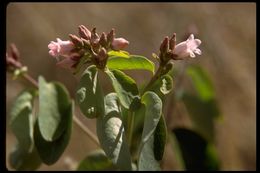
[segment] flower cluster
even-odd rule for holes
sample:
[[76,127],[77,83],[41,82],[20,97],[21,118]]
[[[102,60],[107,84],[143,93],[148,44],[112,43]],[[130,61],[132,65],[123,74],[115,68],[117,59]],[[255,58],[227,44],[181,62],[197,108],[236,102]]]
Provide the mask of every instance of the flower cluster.
[[170,40],[168,36],[162,41],[160,48],[160,53],[159,58],[160,56],[161,63],[167,63],[170,59],[177,60],[182,60],[188,57],[194,58],[195,57],[195,53],[199,55],[201,55],[201,50],[197,47],[201,44],[201,40],[197,39],[194,39],[194,35],[192,33],[187,40],[180,43],[176,45],[176,34],[174,33]]
[[102,69],[105,67],[106,63],[108,57],[107,52],[111,50],[116,50],[116,51],[124,49],[130,43],[126,39],[122,38],[115,38],[115,30],[113,29],[107,34],[103,32],[100,36],[96,33],[96,28],[94,28],[90,31],[88,28],[81,24],[78,28],[79,37],[75,35],[69,34],[70,40],[66,41],[62,41],[61,39],[57,38],[57,42],[51,41],[48,46],[50,55],[57,58],[59,57],[63,57],[63,59],[57,63],[57,65],[66,68],[75,68],[80,63],[83,57],[84,63],[89,62],[95,64],[98,68]]

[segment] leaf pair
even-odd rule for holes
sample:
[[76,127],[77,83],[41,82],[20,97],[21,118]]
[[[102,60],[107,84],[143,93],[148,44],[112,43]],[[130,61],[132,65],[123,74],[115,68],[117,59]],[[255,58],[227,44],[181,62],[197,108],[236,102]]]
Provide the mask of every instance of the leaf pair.
[[60,157],[68,144],[71,132],[73,109],[73,102],[70,100],[69,95],[65,87],[59,83],[47,83],[43,77],[39,77],[39,115],[35,121],[33,117],[33,101],[38,91],[34,90],[25,90],[18,96],[13,106],[12,105],[10,125],[18,141],[15,151],[11,153],[10,160],[11,166],[17,170],[33,170],[38,168],[42,162],[49,165],[54,164]]

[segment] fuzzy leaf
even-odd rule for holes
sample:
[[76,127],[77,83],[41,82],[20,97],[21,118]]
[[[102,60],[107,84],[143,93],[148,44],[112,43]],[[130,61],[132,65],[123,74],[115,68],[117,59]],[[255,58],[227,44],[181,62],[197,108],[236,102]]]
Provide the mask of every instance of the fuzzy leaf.
[[11,116],[10,121],[10,125],[12,130],[18,141],[20,148],[21,148],[26,151],[31,151],[33,146],[33,137],[32,139],[33,133],[33,117],[32,113],[34,94],[35,96],[35,90],[23,90],[17,97],[12,107],[10,115]]
[[67,107],[66,112],[67,112],[66,125],[64,121],[65,128],[63,132],[60,136],[60,137],[53,141],[48,141],[44,139],[40,131],[39,127],[39,123],[40,122],[36,121],[34,129],[34,137],[35,145],[40,156],[42,160],[45,164],[50,165],[54,164],[61,156],[65,150],[69,142],[70,137],[71,135],[72,123],[72,119],[74,108],[74,102],[70,102],[72,103]]
[[53,141],[59,138],[63,133],[67,125],[68,118],[70,117],[71,112],[68,112],[68,107],[70,107],[70,101],[68,92],[64,86],[60,83],[55,82],[49,83],[46,82],[44,78],[40,76],[39,79],[39,118],[38,116],[39,129],[41,133],[43,138],[48,141]]
[[103,95],[102,89],[98,81],[98,73],[97,68],[93,65],[87,68],[82,75],[77,89],[76,96],[77,104],[78,102],[81,111],[86,117],[91,118],[95,118],[103,114],[104,110],[104,106]]
[[122,121],[122,117],[120,113],[120,109],[118,106],[118,101],[117,94],[115,93],[109,93],[105,98],[105,115],[97,118],[97,134],[102,148],[105,152],[106,154],[112,161],[120,170],[130,170],[132,169],[131,164],[131,157],[128,145],[126,140],[124,127]]
[[126,108],[128,109],[132,109],[134,110],[139,108],[140,106],[140,98],[138,88],[134,80],[130,77],[126,75],[126,74],[119,70],[111,70],[111,71],[107,69],[105,72],[107,73],[111,80],[115,91],[116,92],[121,104]]

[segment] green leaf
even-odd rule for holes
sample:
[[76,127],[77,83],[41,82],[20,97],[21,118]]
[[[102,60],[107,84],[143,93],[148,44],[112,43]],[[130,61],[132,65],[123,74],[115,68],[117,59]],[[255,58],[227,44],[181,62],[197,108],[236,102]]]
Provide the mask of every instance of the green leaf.
[[67,125],[67,120],[72,112],[68,112],[68,108],[70,107],[70,101],[68,92],[64,86],[60,83],[55,82],[49,83],[46,82],[44,78],[40,76],[39,79],[39,115],[38,120],[40,131],[44,139],[48,141],[53,141],[60,137],[61,135],[64,131]]
[[161,170],[159,162],[155,159],[154,150],[154,136],[152,135],[144,145],[140,154],[138,161],[138,171],[159,171]]
[[12,107],[11,112],[10,125],[12,130],[18,141],[18,143],[14,149],[11,153],[9,158],[9,162],[11,167],[17,170],[33,170],[37,169],[40,165],[41,161],[37,152],[35,151],[33,137],[33,127],[34,121],[32,113],[33,105],[33,100],[35,96],[37,91],[33,89],[27,89],[23,91],[17,96],[17,97]]
[[196,90],[200,99],[205,100],[209,100],[214,98],[215,96],[213,85],[208,75],[200,66],[192,65],[193,66],[189,66],[186,70],[186,74],[191,77],[192,82],[195,87]]
[[106,69],[105,73],[106,72],[110,78],[115,91],[116,92],[121,104],[122,104],[125,108],[134,110],[139,108],[140,106],[140,98],[138,89],[136,84],[134,80],[130,77],[126,75],[126,74],[119,70],[112,70]]
[[127,70],[129,70],[138,69],[151,71],[154,75],[154,67],[155,69],[154,63],[145,57],[137,55],[132,55],[128,58],[116,56],[114,56],[108,59],[107,63],[107,67],[110,69]]
[[154,137],[154,149],[153,147],[155,159],[159,161],[160,160],[162,160],[166,143],[167,133],[167,129],[164,117],[162,114],[161,117],[159,121],[155,130]]
[[173,87],[173,80],[171,76],[169,75],[164,75],[162,76],[154,82],[154,84],[147,90],[155,92],[163,101],[165,97],[165,95],[166,95],[170,93]]
[[176,137],[179,144],[184,161],[186,169],[189,170],[219,170],[219,165],[220,163],[216,154],[216,149],[212,143],[210,143],[197,133],[191,130],[183,128],[177,128],[172,130],[172,132]]
[[162,112],[162,102],[158,95],[153,92],[149,91],[147,93],[146,91],[142,97],[142,103],[145,104],[146,107],[144,124],[142,136],[142,143],[145,143],[153,134],[156,128],[161,116]]
[[34,137],[35,145],[40,156],[42,160],[45,164],[50,165],[54,164],[61,156],[62,154],[65,150],[69,142],[70,136],[71,136],[72,122],[72,118],[74,110],[74,102],[72,101],[71,103],[66,109],[67,114],[66,123],[64,122],[65,129],[64,130],[60,137],[53,141],[49,141],[45,140],[40,131],[39,127],[39,123],[37,120],[34,129]]
[[78,167],[77,170],[80,171],[103,171],[114,170],[116,169],[112,162],[109,159],[105,154],[103,150],[98,150],[91,152],[85,159],[80,162]]
[[162,111],[162,102],[158,95],[153,92],[149,91],[147,93],[146,91],[142,97],[142,103],[145,104],[146,108],[145,114],[144,125],[142,135],[142,139],[141,144],[139,149],[138,168],[140,170],[160,170],[160,168],[159,164],[155,158],[154,151],[154,133],[161,117]]
[[214,139],[214,122],[215,118],[219,116],[220,113],[214,100],[204,101],[197,97],[186,92],[183,92],[181,98],[185,105],[188,111],[190,117],[192,121],[194,129],[195,129],[209,141],[213,141]]
[[15,170],[22,171],[32,171],[38,169],[41,164],[42,163],[40,158],[35,148],[31,151],[30,152],[26,151],[18,144],[14,150],[10,155],[9,161],[11,168],[12,166]]
[[13,132],[16,137],[21,148],[26,151],[31,151],[33,146],[33,138],[32,140],[33,132],[33,117],[32,113],[33,105],[33,101],[35,94],[36,91],[31,89],[32,90],[25,90],[20,93],[17,97],[12,107],[10,115],[11,116],[10,121],[10,125]]
[[129,53],[125,51],[119,50],[121,51],[112,51],[114,50],[108,52],[108,54],[109,58],[114,56],[119,57],[125,58],[129,58]]
[[105,152],[106,154],[112,161],[120,170],[131,170],[131,157],[128,145],[126,139],[125,132],[123,124],[119,106],[118,105],[118,101],[117,94],[115,93],[109,93],[105,98],[105,115],[103,116],[99,116],[97,119],[97,134],[102,148]]
[[98,81],[98,72],[96,66],[92,65],[87,68],[83,73],[80,80],[79,84],[77,88],[76,97],[77,102],[79,105],[81,111],[86,117],[91,118],[95,118],[104,113],[104,105],[103,94],[102,89]]

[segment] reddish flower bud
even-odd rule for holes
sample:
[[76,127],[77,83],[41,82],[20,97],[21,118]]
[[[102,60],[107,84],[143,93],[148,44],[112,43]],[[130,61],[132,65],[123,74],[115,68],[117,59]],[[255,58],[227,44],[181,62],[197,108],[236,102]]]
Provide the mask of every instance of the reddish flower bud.
[[91,42],[94,43],[98,43],[99,41],[99,36],[96,32],[96,28],[93,28],[91,32]]
[[176,33],[174,33],[170,40],[170,49],[173,50],[174,50],[176,43]]
[[164,40],[162,42],[160,46],[160,52],[163,54],[167,53],[169,49],[169,38],[167,35]]
[[103,32],[101,35],[99,42],[101,45],[101,46],[106,47],[107,45],[107,37],[105,33]]
[[111,30],[107,35],[107,39],[108,43],[112,43],[115,37],[115,29],[111,29]]
[[122,38],[115,38],[112,43],[111,46],[112,49],[115,50],[119,50],[124,49],[128,44],[129,46],[129,43],[126,39]]
[[75,35],[69,34],[69,36],[72,42],[78,47],[82,47],[84,45],[82,40],[78,37]]
[[89,40],[91,37],[91,32],[83,25],[81,25],[77,28],[79,29],[79,33],[80,37],[85,38],[83,39]]

